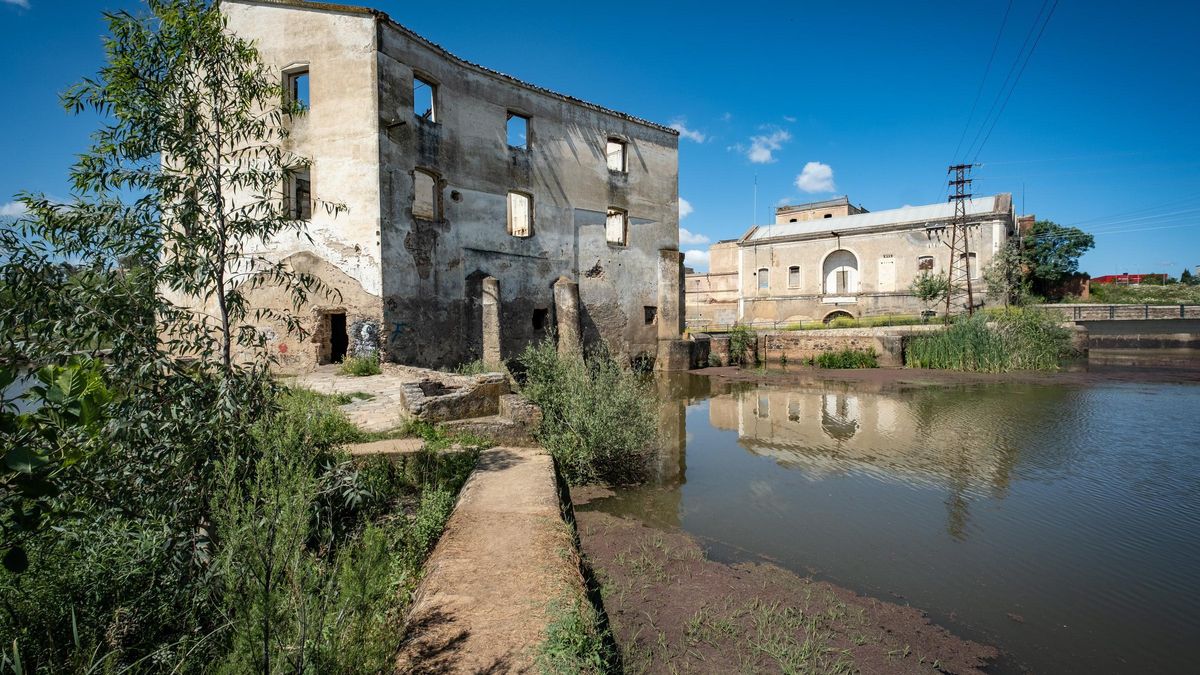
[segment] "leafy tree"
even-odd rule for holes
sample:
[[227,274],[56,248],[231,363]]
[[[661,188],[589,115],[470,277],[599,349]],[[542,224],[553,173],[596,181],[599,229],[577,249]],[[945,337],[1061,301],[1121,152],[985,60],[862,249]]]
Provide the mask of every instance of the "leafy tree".
[[1006,307],[1010,304],[1021,305],[1025,303],[1030,293],[1030,285],[1025,273],[1025,267],[1022,260],[1021,252],[1016,242],[1010,240],[997,252],[988,268],[984,270],[983,277],[987,287],[987,295],[989,299],[1002,301]]
[[1022,239],[1023,250],[1022,255],[1033,289],[1040,295],[1050,296],[1059,284],[1078,271],[1079,258],[1086,252],[1094,247],[1094,236],[1077,228],[1061,225],[1047,220],[1038,220]]
[[1182,272],[1179,277],[1179,282],[1183,284],[1190,285],[1194,285],[1198,282],[1196,276],[1192,274],[1190,270],[1185,268]]
[[926,311],[930,311],[932,306],[944,300],[951,289],[947,276],[943,274],[936,274],[926,270],[921,272],[913,281],[910,287],[910,292],[921,301]]

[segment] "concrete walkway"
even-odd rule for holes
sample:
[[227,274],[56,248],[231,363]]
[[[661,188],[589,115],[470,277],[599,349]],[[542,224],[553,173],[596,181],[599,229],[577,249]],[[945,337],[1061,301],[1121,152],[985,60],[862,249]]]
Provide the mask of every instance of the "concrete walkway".
[[531,672],[550,617],[547,611],[549,603],[583,592],[572,535],[561,516],[552,458],[540,448],[501,447],[483,451],[477,468],[464,487],[446,529],[425,567],[427,575],[418,589],[410,616],[408,637],[398,659],[399,673],[428,673]]

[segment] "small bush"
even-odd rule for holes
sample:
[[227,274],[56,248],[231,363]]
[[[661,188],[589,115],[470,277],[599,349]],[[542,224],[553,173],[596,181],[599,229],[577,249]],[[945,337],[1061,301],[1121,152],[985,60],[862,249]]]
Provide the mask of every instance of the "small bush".
[[814,364],[820,368],[835,369],[878,368],[877,354],[874,349],[861,350],[848,348],[837,351],[824,352],[814,357]]
[[344,360],[341,366],[340,370],[343,374],[357,376],[367,376],[380,374],[381,370],[378,357],[374,355],[368,356],[359,356],[349,357]]
[[553,342],[547,340],[528,347],[519,358],[525,371],[522,394],[542,408],[543,419],[537,434],[538,439],[553,455],[570,484],[600,481],[616,484],[634,482],[643,479],[649,454],[656,444],[657,432],[654,397],[646,381],[620,365],[605,349],[593,350],[584,357],[572,356],[560,357]]
[[978,313],[970,317],[961,317],[943,332],[913,338],[908,345],[906,355],[908,366],[917,367],[982,372],[1007,372],[1017,370],[1057,370],[1062,359],[1072,355],[1070,330],[1062,327],[1058,318],[1043,311],[1025,308],[1012,308]]
[[756,355],[757,333],[752,327],[744,325],[735,325],[729,334],[730,342],[730,365],[746,365],[751,358],[752,354]]
[[581,597],[565,601],[558,601],[551,604],[549,610],[553,619],[546,629],[546,637],[540,646],[537,661],[540,672],[553,675],[596,674],[614,672],[617,659],[605,632],[600,626],[599,616],[594,607]]
[[708,367],[721,367],[722,365],[720,357],[715,354],[710,352],[708,359]]

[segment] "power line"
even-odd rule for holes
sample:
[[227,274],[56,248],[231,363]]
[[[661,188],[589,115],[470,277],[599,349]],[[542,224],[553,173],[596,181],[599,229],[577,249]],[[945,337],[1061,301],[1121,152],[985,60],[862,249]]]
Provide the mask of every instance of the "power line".
[[953,157],[957,160],[959,151],[973,120],[974,115],[983,90],[988,78],[998,47],[1009,17],[1012,7],[1012,0],[1009,0],[1003,19],[996,37],[986,66],[985,71],[978,88],[966,123],[954,152]]

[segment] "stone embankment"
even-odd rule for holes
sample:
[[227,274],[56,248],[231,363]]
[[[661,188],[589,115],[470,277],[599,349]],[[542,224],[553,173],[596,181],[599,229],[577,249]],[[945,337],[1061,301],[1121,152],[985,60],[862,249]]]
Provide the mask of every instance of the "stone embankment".
[[[859,328],[759,331],[754,348],[759,360],[773,362],[785,359],[793,363],[799,363],[825,352],[847,349],[864,350],[874,350],[879,357],[880,366],[898,367],[903,365],[904,341],[912,336],[944,329],[940,324],[923,325]],[[721,365],[729,365],[729,334],[712,334],[710,338],[710,352]]]

